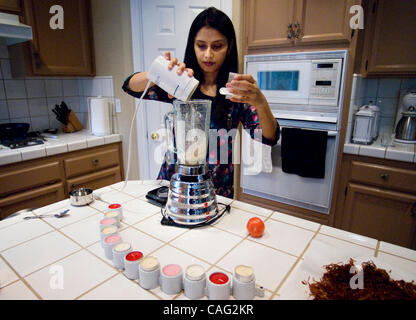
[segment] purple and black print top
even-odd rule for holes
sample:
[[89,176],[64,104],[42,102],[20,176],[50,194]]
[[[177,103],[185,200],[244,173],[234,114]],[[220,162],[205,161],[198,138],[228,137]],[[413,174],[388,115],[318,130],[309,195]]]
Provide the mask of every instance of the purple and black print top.
[[[211,101],[211,114],[210,129],[218,130],[217,147],[217,152],[211,150],[216,149],[209,146],[207,154],[207,164],[211,174],[214,185],[216,189],[216,194],[233,199],[234,193],[234,169],[232,151],[232,137],[227,134],[230,130],[238,128],[239,123],[242,123],[243,129],[250,130],[250,135],[254,138],[256,130],[260,129],[259,119],[256,107],[245,104],[237,103],[233,103],[225,99],[218,92],[216,97],[208,96],[201,92],[200,87],[198,87],[191,99],[202,99]],[[170,151],[167,151],[157,179],[161,179],[170,180],[175,171],[175,165],[176,155],[172,155]],[[156,100],[162,102],[172,103],[173,99],[170,99],[165,91],[155,85],[149,88],[143,99]],[[137,98],[141,98],[142,92],[131,91],[128,86],[129,80],[135,74],[131,74],[125,81],[122,88],[125,92]],[[272,146],[276,144],[280,136],[280,130],[278,122],[274,140],[268,139],[262,136],[262,143]],[[228,145],[228,163],[220,163],[220,158],[224,159],[223,155],[220,156],[220,149],[226,142]],[[227,108],[226,112],[222,113],[219,118],[217,108]]]

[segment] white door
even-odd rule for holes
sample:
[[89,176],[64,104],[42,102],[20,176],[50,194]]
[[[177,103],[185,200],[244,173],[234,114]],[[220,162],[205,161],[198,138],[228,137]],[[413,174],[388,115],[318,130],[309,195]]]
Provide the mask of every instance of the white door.
[[[172,57],[177,57],[179,61],[183,61],[184,54],[189,31],[191,24],[194,19],[201,11],[210,6],[213,6],[225,12],[231,17],[231,1],[227,0],[141,0],[141,7],[142,35],[142,44],[138,51],[133,49],[133,55],[138,55],[142,54],[142,69],[136,71],[144,71],[148,69],[154,59],[159,55],[164,55],[164,52],[170,51]],[[163,121],[164,115],[172,109],[172,105],[153,101],[143,101],[143,106],[138,114],[137,128],[138,136],[139,179],[156,179],[159,172],[163,153],[161,150],[165,150],[164,131],[164,126]],[[132,23],[134,18],[132,15]]]

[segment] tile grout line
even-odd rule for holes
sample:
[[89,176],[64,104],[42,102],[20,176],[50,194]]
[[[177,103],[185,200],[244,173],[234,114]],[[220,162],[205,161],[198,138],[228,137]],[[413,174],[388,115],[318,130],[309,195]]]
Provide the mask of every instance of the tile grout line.
[[1,289],[3,289],[9,286],[18,282],[18,281],[22,281],[22,282],[39,300],[43,300],[43,299],[32,287],[10,264],[3,256],[4,255],[0,254],[0,257],[9,268],[17,275],[18,279],[18,280],[13,281]]
[[295,262],[283,278],[281,282],[279,283],[277,287],[273,292],[273,293],[271,297],[272,300],[274,296],[278,295],[277,293],[281,288],[293,271],[296,267],[298,265],[299,261],[303,260],[303,257],[306,252],[309,248],[312,242],[316,237],[319,233],[320,230],[322,226],[321,224],[302,252]]

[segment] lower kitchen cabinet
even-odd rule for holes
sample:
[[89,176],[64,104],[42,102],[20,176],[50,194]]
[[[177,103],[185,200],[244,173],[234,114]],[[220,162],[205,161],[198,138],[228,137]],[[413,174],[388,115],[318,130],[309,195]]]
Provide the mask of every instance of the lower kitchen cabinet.
[[82,187],[97,189],[122,181],[124,177],[124,171],[122,157],[121,142],[110,144],[61,154],[7,165],[0,166],[0,220],[21,209],[41,207],[62,200],[69,197],[69,193],[72,189]]
[[416,169],[414,164],[390,161],[384,163],[381,159],[353,157],[344,155],[341,182],[344,192],[340,192],[337,205],[335,226],[345,230],[395,244],[401,246],[416,249]]
[[119,166],[116,167],[99,171],[94,173],[67,180],[67,189],[70,190],[82,187],[86,188],[97,189],[113,184],[117,182],[121,181],[121,172]]
[[38,208],[65,199],[65,195],[64,186],[62,182],[61,182],[45,186],[14,194],[11,195],[5,198],[0,198],[0,219],[3,219],[9,215],[13,213],[23,209],[34,208]]

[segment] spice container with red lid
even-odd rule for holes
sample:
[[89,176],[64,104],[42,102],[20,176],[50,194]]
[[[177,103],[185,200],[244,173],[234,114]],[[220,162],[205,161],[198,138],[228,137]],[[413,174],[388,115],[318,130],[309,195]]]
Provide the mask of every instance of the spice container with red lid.
[[207,283],[207,291],[206,295],[207,295],[209,300],[225,300],[229,299],[231,292],[231,282],[230,277],[226,274],[222,272],[217,271],[211,273],[208,278]]
[[139,251],[131,251],[124,256],[124,266],[125,270],[124,273],[127,278],[131,280],[135,280],[138,279],[138,273],[140,260],[143,258],[143,253]]
[[117,203],[112,203],[114,204],[109,204],[108,209],[111,211],[116,211],[120,212],[120,220],[122,220],[124,218],[123,213],[123,209],[121,204]]

